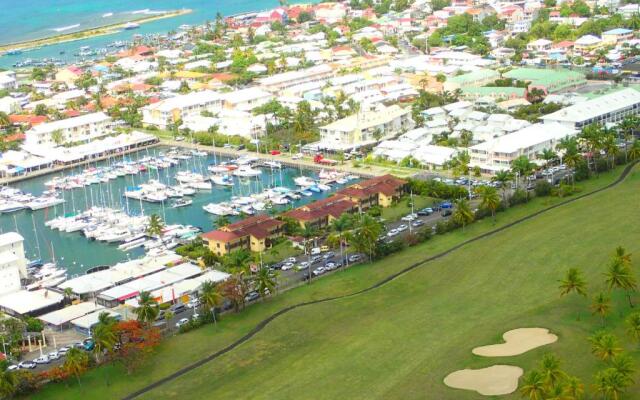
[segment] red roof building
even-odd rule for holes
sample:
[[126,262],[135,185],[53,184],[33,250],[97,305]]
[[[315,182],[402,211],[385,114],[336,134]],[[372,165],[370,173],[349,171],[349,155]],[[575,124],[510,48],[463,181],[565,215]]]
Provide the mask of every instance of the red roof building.
[[287,212],[283,214],[283,217],[295,219],[304,229],[307,226],[312,226],[316,228],[321,228],[326,226],[334,219],[339,218],[342,214],[355,212],[357,208],[355,203],[342,195],[335,195],[324,199],[316,201]]
[[383,207],[387,207],[391,205],[401,197],[406,191],[407,182],[388,174],[360,182],[338,191],[337,194],[341,195],[348,198],[352,201],[357,204],[360,209],[364,210],[377,205]]
[[259,215],[246,218],[240,221],[220,228],[220,229],[205,233],[201,235],[202,239],[206,242],[211,251],[220,256],[224,255],[239,249],[246,249],[257,252],[263,251],[271,245],[272,241],[278,237],[282,236],[284,222],[270,217],[266,215]]

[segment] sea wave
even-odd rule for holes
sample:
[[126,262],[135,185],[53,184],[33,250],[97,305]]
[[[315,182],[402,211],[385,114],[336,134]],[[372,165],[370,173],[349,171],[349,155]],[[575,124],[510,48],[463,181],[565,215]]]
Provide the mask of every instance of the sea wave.
[[104,18],[112,17],[114,14],[111,12],[107,13],[106,13],[101,16]]
[[153,10],[146,8],[148,9],[146,9],[131,11],[130,14],[135,15],[141,14],[146,15],[153,15],[162,14],[166,12],[167,11],[157,10]]
[[75,24],[73,25],[72,25],[61,27],[51,29],[56,32],[62,32],[80,27],[80,24]]

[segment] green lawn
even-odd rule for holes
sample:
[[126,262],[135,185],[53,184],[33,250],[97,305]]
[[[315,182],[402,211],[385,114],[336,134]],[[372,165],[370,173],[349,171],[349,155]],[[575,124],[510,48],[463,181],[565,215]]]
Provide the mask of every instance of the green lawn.
[[[589,354],[585,338],[600,322],[586,311],[588,301],[578,298],[558,299],[557,281],[567,267],[577,266],[585,271],[593,289],[600,289],[603,264],[615,246],[621,244],[634,254],[640,253],[640,232],[637,206],[640,202],[640,174],[636,171],[623,185],[545,214],[465,247],[447,256],[423,266],[373,291],[345,299],[301,308],[281,316],[256,336],[230,353],[147,394],[145,398],[297,398],[401,398],[465,399],[482,398],[474,393],[449,389],[441,383],[445,375],[460,368],[489,366],[496,361],[471,355],[474,346],[496,342],[504,331],[517,327],[542,326],[550,328],[561,337],[558,343],[520,356],[497,360],[527,368],[546,351],[551,350],[563,357],[569,371],[589,382],[597,363]],[[167,340],[144,368],[131,376],[124,376],[120,367],[108,366],[90,372],[82,378],[82,385],[49,385],[32,399],[113,399],[121,397],[174,371],[222,348],[246,333],[265,317],[291,304],[357,291],[421,259],[559,201],[556,197],[536,200],[498,215],[496,226],[488,219],[432,240],[371,265],[360,265],[293,290],[235,315],[226,316],[221,323]],[[613,180],[620,170],[583,184],[586,192]],[[619,311],[628,311],[622,298],[616,298],[616,311],[609,323],[618,325]]]
[[[409,196],[402,199],[396,204],[390,207],[382,209],[382,218],[388,221],[393,221],[398,220],[411,212],[411,208],[409,205]],[[427,196],[415,195],[413,196],[414,208],[414,212],[416,212],[423,208],[431,206],[438,202],[438,200]]]
[[284,259],[292,256],[296,256],[302,253],[302,250],[297,248],[293,247],[290,241],[286,240],[274,246],[263,253],[263,260],[264,264],[271,264],[276,263]]

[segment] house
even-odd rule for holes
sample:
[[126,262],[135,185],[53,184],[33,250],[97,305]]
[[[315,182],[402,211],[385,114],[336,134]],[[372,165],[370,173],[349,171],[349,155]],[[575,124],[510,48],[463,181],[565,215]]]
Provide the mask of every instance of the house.
[[398,135],[413,128],[414,123],[411,117],[411,109],[394,105],[387,107],[380,105],[369,110],[362,110],[355,114],[321,127],[320,132],[321,139],[318,147],[330,150],[343,150],[352,149]]
[[60,82],[67,84],[67,86],[71,86],[75,85],[75,81],[81,76],[83,72],[82,69],[76,66],[69,66],[69,67],[58,70],[55,75],[55,81]]
[[21,279],[26,279],[27,275],[26,266],[27,262],[25,256],[23,243],[24,239],[21,235],[15,232],[10,232],[0,235],[0,296],[20,290],[21,286]]
[[527,44],[527,50],[535,52],[542,52],[548,50],[550,50],[553,42],[549,40],[540,38]]
[[574,45],[574,49],[583,53],[587,53],[600,47],[603,46],[603,41],[599,37],[592,35],[584,35],[575,41]]
[[634,34],[633,30],[622,28],[616,28],[618,29],[613,29],[602,33],[602,40],[604,44],[609,45],[614,45],[622,41],[628,40],[633,38]]
[[226,93],[222,95],[224,103],[223,106],[225,108],[242,111],[250,111],[257,107],[258,107],[267,103],[275,97],[272,94],[259,88],[251,87]]
[[80,143],[87,143],[99,138],[106,136],[112,133],[112,118],[102,112],[97,112],[76,117],[59,120],[51,122],[43,123],[33,127],[26,132],[25,146],[43,146],[54,147],[61,144]]
[[2,71],[4,72],[0,72],[0,90],[12,90],[17,88],[16,73],[13,71]]
[[312,82],[324,82],[335,74],[329,65],[323,64],[295,71],[290,71],[277,74],[267,77],[261,78],[257,80],[264,90],[274,93],[300,84]]
[[356,203],[360,211],[364,211],[373,206],[389,207],[405,193],[407,185],[407,181],[395,177],[388,174],[362,181],[350,186],[337,191],[337,194],[345,197]]
[[266,215],[259,215],[246,218],[238,222],[225,226],[213,231],[202,234],[201,237],[211,251],[219,256],[226,255],[233,251],[241,249],[246,249],[255,252],[261,252],[270,247],[273,241],[282,235],[285,222],[274,219]]
[[327,198],[310,203],[290,211],[284,213],[283,217],[292,219],[298,222],[303,229],[307,227],[321,228],[329,225],[331,221],[338,218],[343,214],[356,212],[358,208],[357,204],[348,198],[341,195],[335,195]]
[[219,93],[208,90],[193,92],[185,95],[181,95],[166,99],[153,104],[148,105],[142,108],[143,117],[142,124],[155,126],[162,129],[167,129],[168,126],[179,120],[184,120],[188,117],[196,115],[201,115],[202,111],[214,112],[222,109],[223,103],[223,98]]
[[8,115],[20,112],[21,108],[19,100],[13,98],[9,96],[5,96],[7,97],[0,98],[0,111]]

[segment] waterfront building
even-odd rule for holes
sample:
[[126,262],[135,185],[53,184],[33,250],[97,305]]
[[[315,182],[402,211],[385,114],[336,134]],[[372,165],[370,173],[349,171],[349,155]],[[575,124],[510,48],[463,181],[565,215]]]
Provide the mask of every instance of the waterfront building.
[[614,45],[619,42],[627,40],[632,39],[634,35],[634,31],[630,29],[622,28],[615,28],[617,29],[612,29],[602,33],[602,40],[604,44],[609,45]]
[[256,215],[244,219],[238,222],[225,226],[213,231],[202,234],[202,238],[212,252],[219,256],[225,255],[233,251],[241,249],[246,249],[255,252],[260,252],[269,248],[274,240],[282,236],[284,223],[283,221],[277,220],[266,215]]
[[324,126],[320,127],[321,140],[314,145],[319,148],[337,151],[342,151],[372,144],[382,139],[391,138],[409,130],[414,127],[410,109],[394,105],[387,107],[380,105],[370,110],[362,110],[357,113]]
[[155,126],[162,129],[167,129],[170,125],[179,120],[184,120],[191,116],[201,115],[203,111],[214,112],[221,110],[224,102],[223,96],[219,93],[205,89],[204,91],[194,92],[188,94],[175,96],[146,106],[142,108],[143,124],[148,125]]
[[470,162],[471,167],[479,167],[483,172],[492,174],[502,170],[510,169],[512,161],[521,156],[525,156],[531,160],[538,160],[538,155],[546,149],[553,150],[562,139],[577,134],[574,129],[558,123],[543,124],[539,123],[524,128],[515,132],[487,140],[469,148]]
[[0,296],[0,311],[7,314],[17,317],[31,316],[35,317],[61,308],[63,304],[64,299],[63,295],[54,291],[46,289],[33,290],[35,291],[21,290]]
[[358,208],[357,204],[345,196],[339,195],[334,195],[327,198],[310,203],[295,209],[284,213],[282,217],[290,218],[298,222],[302,229],[308,226],[318,229],[328,226],[333,220],[338,218],[345,213],[352,213],[357,212]]
[[99,322],[99,317],[101,313],[106,313],[113,319],[117,321],[122,320],[122,315],[114,311],[107,309],[102,309],[90,313],[75,319],[70,323],[74,326],[75,330],[84,335],[90,336],[92,334],[92,330]]
[[599,37],[592,35],[584,35],[576,40],[574,45],[574,49],[579,52],[586,53],[601,47],[604,45],[603,41]]
[[606,124],[607,123],[618,123],[624,119],[627,115],[636,115],[640,114],[640,91],[631,88],[627,88],[622,90],[575,104],[539,118],[546,124],[560,124],[569,128],[579,130],[592,123]]
[[94,302],[81,302],[37,317],[50,328],[58,330],[62,330],[71,326],[71,322],[76,319],[99,310],[104,310],[104,307]]
[[27,278],[27,274],[26,267],[27,261],[25,257],[23,244],[24,238],[19,234],[15,232],[10,232],[0,235],[0,296],[21,290],[21,279]]
[[389,174],[362,181],[340,190],[335,194],[346,197],[357,205],[362,212],[373,206],[388,207],[398,200],[406,192],[407,186],[407,181],[395,177]]
[[[81,143],[87,143],[99,138],[104,137],[112,133],[112,118],[102,112],[97,112],[76,117],[40,124],[27,131],[25,142],[25,146],[44,146],[53,147],[64,144]],[[58,137],[56,132],[61,132]]]

